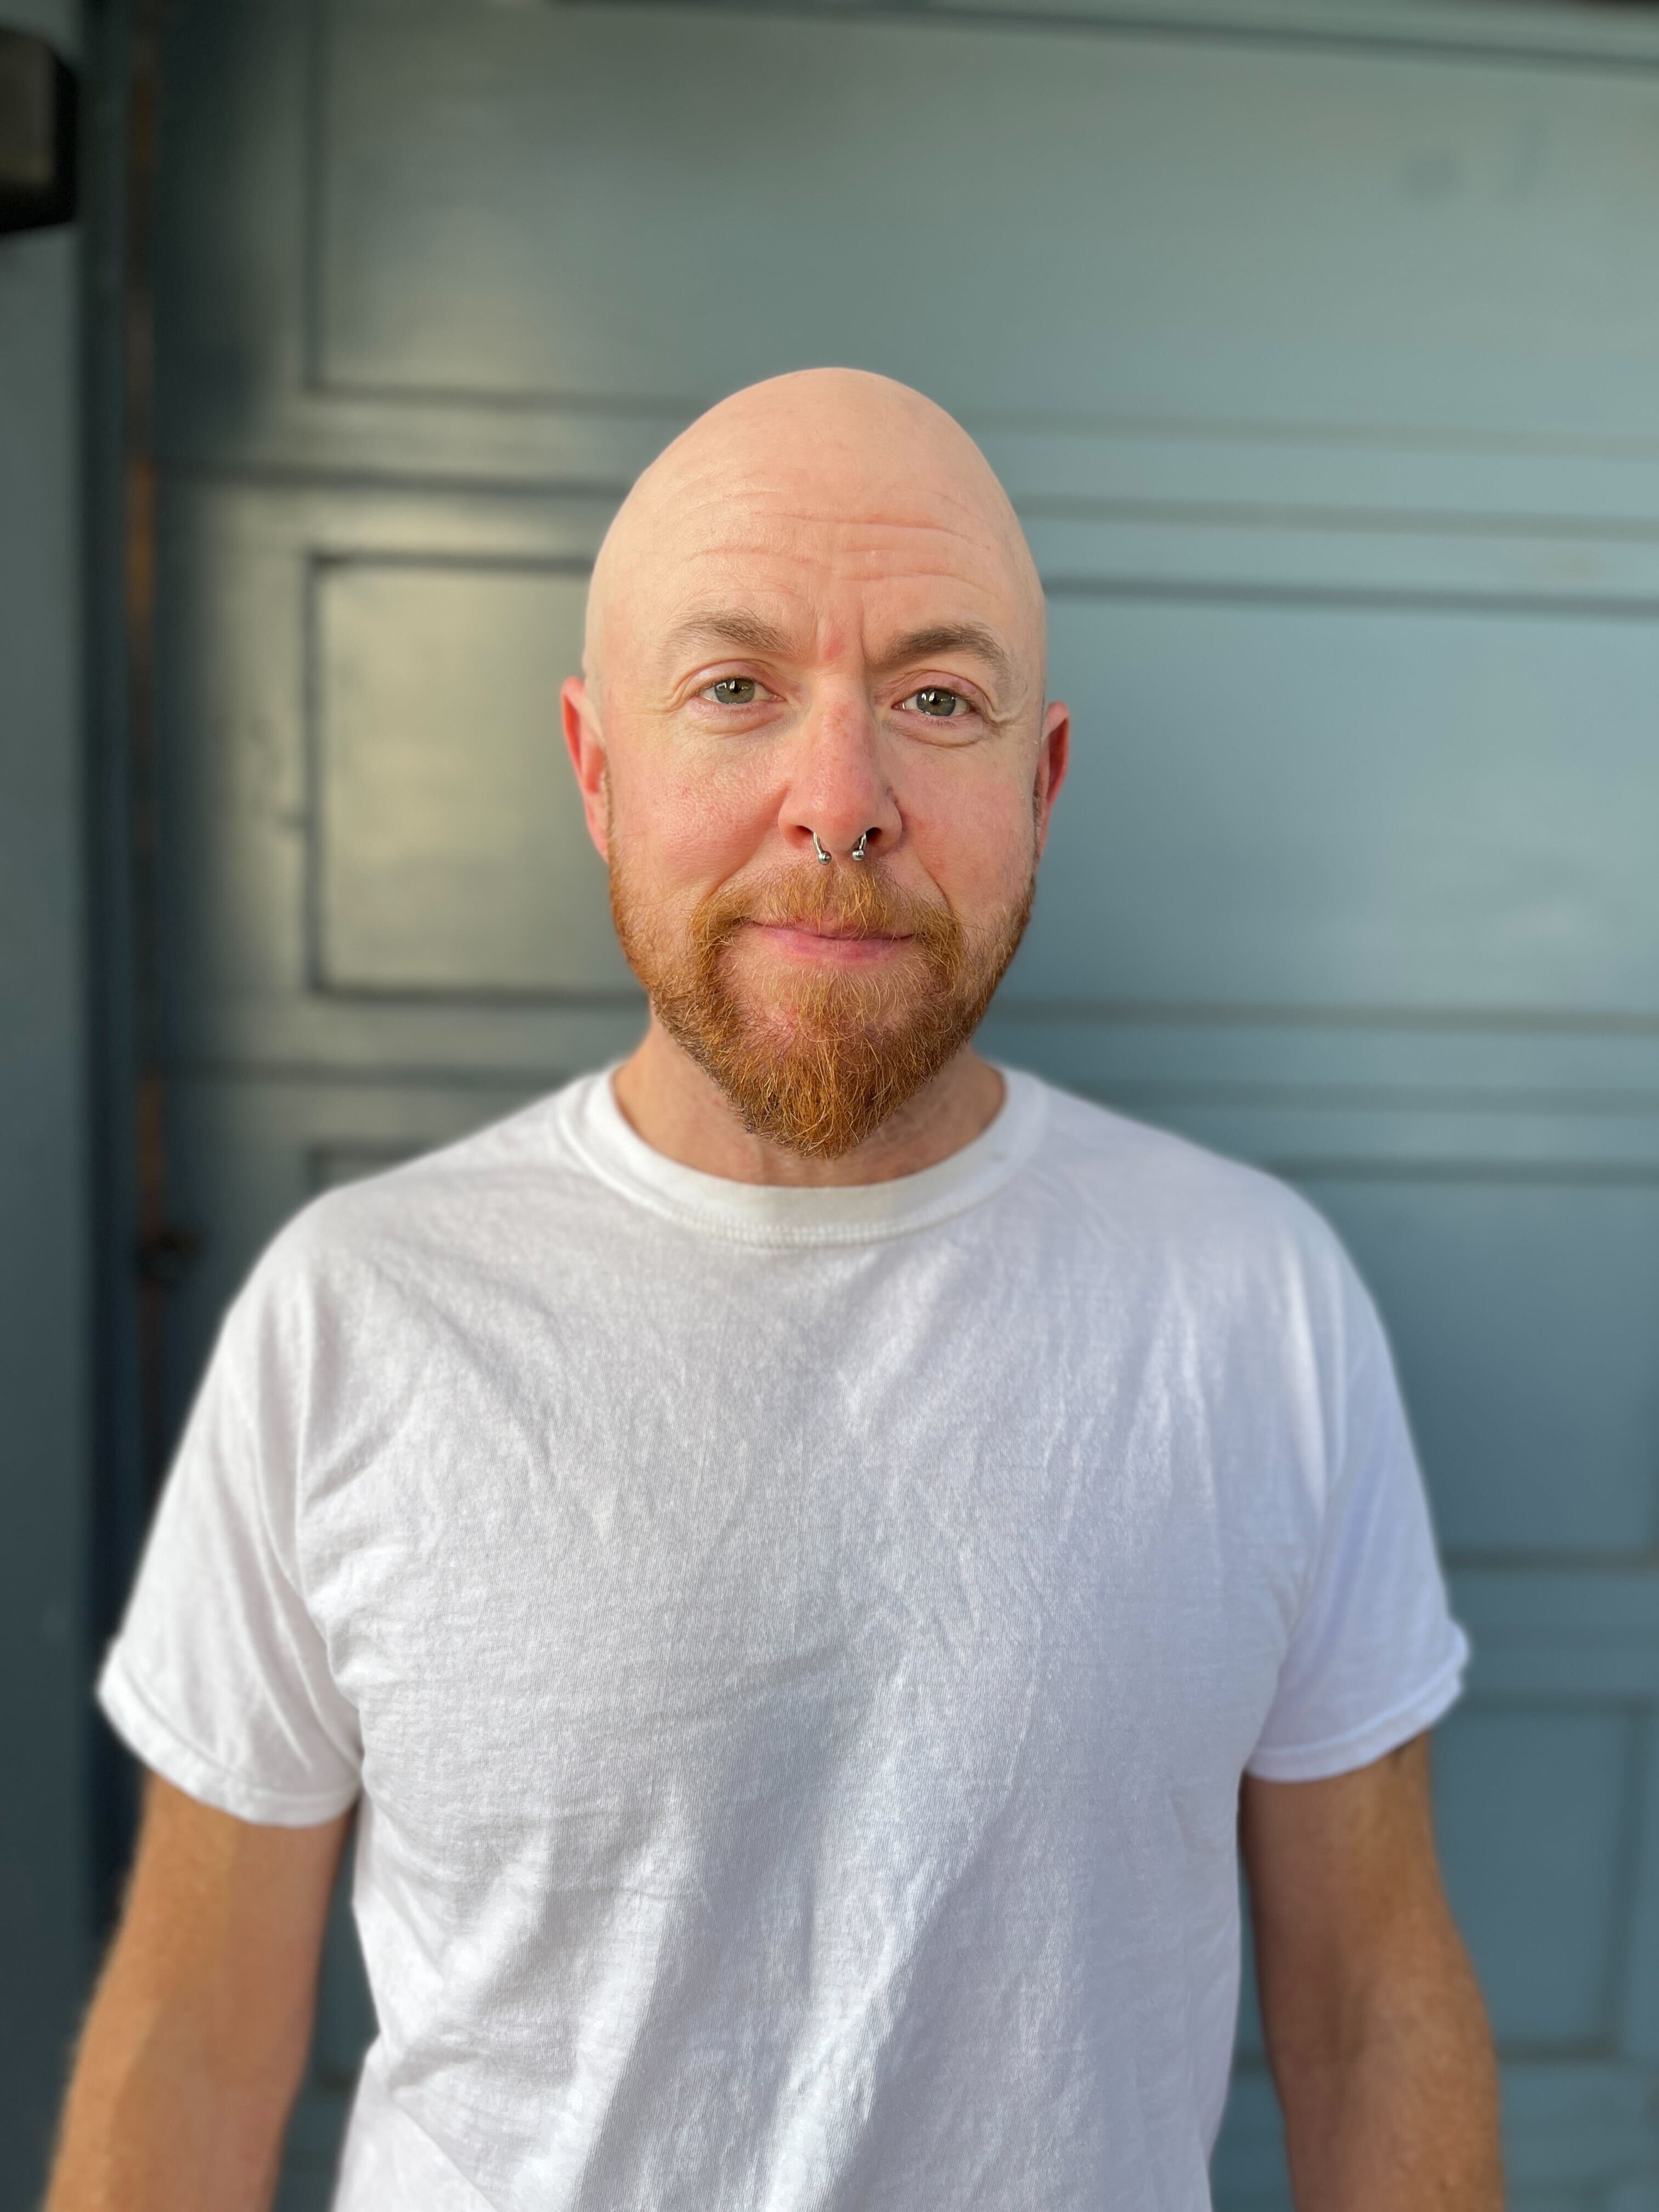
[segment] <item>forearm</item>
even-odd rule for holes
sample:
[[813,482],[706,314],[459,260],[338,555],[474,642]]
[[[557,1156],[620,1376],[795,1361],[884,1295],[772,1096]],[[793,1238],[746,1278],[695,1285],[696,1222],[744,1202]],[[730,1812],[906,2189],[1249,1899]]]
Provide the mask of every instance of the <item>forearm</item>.
[[126,1987],[113,1971],[94,2003],[73,2075],[46,2212],[266,2212],[274,2192],[286,2119],[297,2084],[298,2063],[239,2067],[235,2038],[163,1995]]
[[152,1776],[147,1784],[139,1848],[122,1923],[88,2016],[70,2088],[46,2212],[264,2212],[274,2192],[284,2129],[309,2046],[322,1928],[351,1815],[298,1829],[248,1823],[198,1802]]
[[1392,1989],[1357,2014],[1343,2033],[1281,2045],[1270,2055],[1284,2112],[1297,2212],[1502,2212],[1496,2070],[1485,2013],[1472,1972],[1459,1946],[1429,1981],[1414,1990]]

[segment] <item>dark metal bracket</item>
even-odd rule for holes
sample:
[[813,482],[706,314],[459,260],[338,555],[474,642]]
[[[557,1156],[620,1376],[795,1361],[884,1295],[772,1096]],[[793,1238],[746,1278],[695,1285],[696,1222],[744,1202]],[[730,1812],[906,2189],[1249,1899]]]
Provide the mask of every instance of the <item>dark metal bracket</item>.
[[73,219],[76,207],[76,82],[74,73],[44,39],[19,31],[0,28],[0,234],[63,224]]

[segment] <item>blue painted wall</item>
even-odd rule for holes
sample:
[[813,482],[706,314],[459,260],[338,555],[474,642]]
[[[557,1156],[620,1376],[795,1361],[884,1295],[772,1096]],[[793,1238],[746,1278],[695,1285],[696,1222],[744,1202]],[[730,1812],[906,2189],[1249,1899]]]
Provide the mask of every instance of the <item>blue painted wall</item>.
[[[0,2208],[27,2205],[35,2189],[86,1972],[84,1559],[90,1418],[83,946],[83,833],[80,696],[79,264],[77,232],[63,229],[0,239]],[[40,31],[72,52],[76,23],[66,0],[10,1],[7,24]]]

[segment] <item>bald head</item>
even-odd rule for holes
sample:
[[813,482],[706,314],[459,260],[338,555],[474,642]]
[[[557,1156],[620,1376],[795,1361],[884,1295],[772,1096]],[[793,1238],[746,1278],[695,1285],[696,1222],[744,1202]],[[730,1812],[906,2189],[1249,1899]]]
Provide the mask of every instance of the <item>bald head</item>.
[[678,437],[638,479],[613,521],[593,567],[583,663],[590,690],[671,623],[753,592],[812,599],[815,563],[842,580],[878,587],[885,575],[899,582],[944,573],[957,586],[963,619],[995,634],[1014,663],[1018,690],[1040,706],[1044,654],[1044,602],[1032,559],[1008,498],[977,446],[946,412],[913,389],[871,372],[826,368],[794,373],[744,389],[713,407]]

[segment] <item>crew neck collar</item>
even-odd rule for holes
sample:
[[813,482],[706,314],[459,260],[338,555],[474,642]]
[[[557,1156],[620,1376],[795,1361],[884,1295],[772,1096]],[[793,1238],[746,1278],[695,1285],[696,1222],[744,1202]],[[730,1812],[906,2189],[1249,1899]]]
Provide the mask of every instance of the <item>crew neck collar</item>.
[[1047,1092],[1039,1080],[1022,1071],[999,1066],[1006,1094],[997,1115],[978,1137],[942,1161],[915,1174],[866,1185],[806,1188],[754,1184],[708,1174],[673,1161],[647,1145],[627,1121],[616,1101],[611,1067],[581,1079],[560,1095],[560,1119],[565,1137],[587,1169],[614,1190],[663,1217],[734,1241],[767,1246],[846,1246],[883,1241],[932,1226],[971,1209],[1004,1187],[1036,1152],[1048,1119]]

